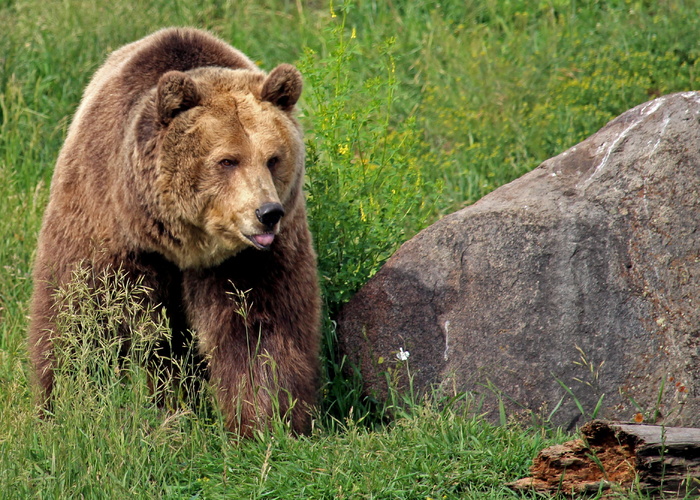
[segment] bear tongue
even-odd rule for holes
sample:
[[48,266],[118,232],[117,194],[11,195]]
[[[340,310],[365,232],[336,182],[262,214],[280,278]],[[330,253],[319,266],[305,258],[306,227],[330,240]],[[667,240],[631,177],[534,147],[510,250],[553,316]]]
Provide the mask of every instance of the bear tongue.
[[262,234],[258,234],[253,236],[254,241],[259,245],[263,247],[266,247],[272,244],[273,240],[274,242],[275,235],[271,233],[266,233]]

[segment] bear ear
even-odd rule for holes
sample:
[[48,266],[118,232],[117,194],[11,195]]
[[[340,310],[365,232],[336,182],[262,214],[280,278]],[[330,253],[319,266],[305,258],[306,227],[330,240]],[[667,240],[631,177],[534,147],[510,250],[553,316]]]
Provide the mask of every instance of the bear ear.
[[261,96],[262,101],[268,101],[285,111],[291,110],[297,102],[302,92],[302,79],[301,74],[297,68],[289,64],[281,64],[271,71],[264,82],[262,89]]
[[180,113],[198,105],[201,99],[195,83],[189,76],[182,72],[178,71],[169,71],[160,77],[157,87],[157,92],[156,103],[158,115],[161,123],[166,126]]

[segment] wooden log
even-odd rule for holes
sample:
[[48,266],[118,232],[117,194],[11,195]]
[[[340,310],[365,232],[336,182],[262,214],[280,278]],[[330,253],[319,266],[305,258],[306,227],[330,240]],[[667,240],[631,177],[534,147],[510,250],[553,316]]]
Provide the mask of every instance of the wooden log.
[[535,459],[531,468],[532,476],[509,484],[512,488],[520,490],[532,489],[543,492],[554,493],[576,494],[620,487],[625,488],[631,486],[636,479],[640,489],[653,494],[664,494],[665,498],[672,496],[700,495],[700,429],[610,422],[595,420],[584,425],[580,430],[581,438],[542,450]]

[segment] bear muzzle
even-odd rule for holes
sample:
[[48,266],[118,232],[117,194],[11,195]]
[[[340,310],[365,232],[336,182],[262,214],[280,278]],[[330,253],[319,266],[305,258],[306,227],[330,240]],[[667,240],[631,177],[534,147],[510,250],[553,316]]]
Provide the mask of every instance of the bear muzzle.
[[280,203],[272,202],[268,202],[260,206],[255,212],[258,221],[267,228],[266,232],[249,236],[248,237],[257,249],[268,249],[275,239],[274,228],[286,212]]
[[256,216],[259,221],[270,230],[274,228],[274,227],[284,215],[285,211],[280,203],[273,202],[263,203],[255,212]]

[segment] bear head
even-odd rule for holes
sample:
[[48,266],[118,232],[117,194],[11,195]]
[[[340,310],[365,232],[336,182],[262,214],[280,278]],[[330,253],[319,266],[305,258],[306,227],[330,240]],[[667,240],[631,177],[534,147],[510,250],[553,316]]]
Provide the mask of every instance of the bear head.
[[164,235],[160,251],[183,269],[213,266],[247,248],[269,249],[291,215],[303,202],[304,151],[302,133],[293,113],[302,89],[301,75],[295,67],[283,63],[268,75],[255,70],[206,67],[185,71],[169,71],[161,76],[138,126],[138,150],[151,152],[149,164],[156,170],[149,197],[157,208],[159,224]]

